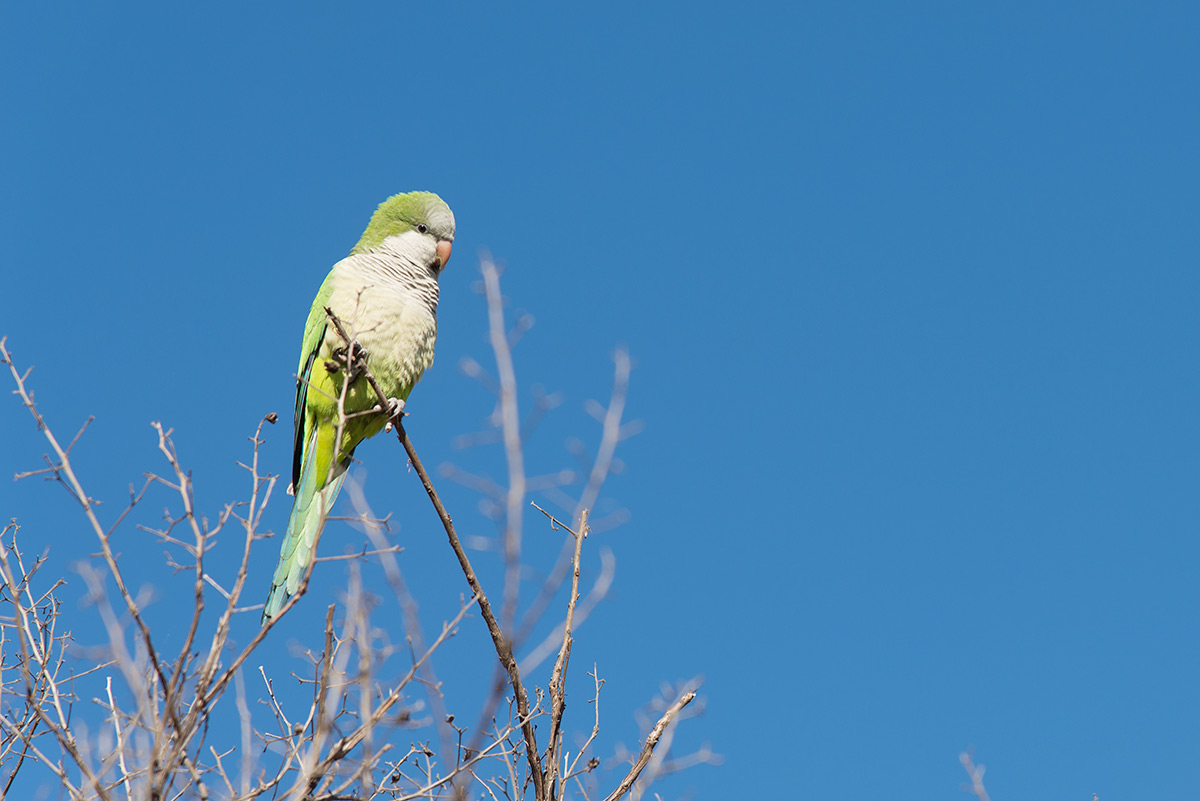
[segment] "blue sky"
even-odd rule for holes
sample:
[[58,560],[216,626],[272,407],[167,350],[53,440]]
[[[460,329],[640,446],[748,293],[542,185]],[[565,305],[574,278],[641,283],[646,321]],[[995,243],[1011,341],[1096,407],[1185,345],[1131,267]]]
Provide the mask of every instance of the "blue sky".
[[[486,358],[484,305],[472,289],[481,248],[505,263],[504,292],[537,323],[516,350],[518,376],[566,398],[530,452],[535,471],[567,464],[564,437],[596,438],[582,403],[609,391],[612,347],[624,343],[636,359],[628,410],[646,429],[619,449],[627,468],[607,488],[631,522],[598,538],[619,560],[613,595],[580,634],[576,664],[602,663],[609,741],[636,737],[631,710],[667,682],[704,674],[707,710],[681,734],[685,748],[709,740],[726,764],[695,769],[663,786],[673,796],[803,798],[963,798],[958,752],[974,746],[994,799],[1183,797],[1200,740],[1195,582],[1200,389],[1197,373],[1197,86],[1200,15],[1192,4],[831,4],[522,6],[469,3],[418,5],[7,5],[0,13],[0,246],[4,267],[0,325],[60,435],[97,416],[77,455],[83,479],[114,515],[129,483],[158,468],[150,420],[171,426],[209,514],[242,491],[246,438],[268,410],[289,420],[297,349],[307,308],[326,270],[352,246],[377,202],[403,189],[437,190],[458,215],[455,255],[442,281],[438,360],[410,401],[410,429],[427,463],[500,464],[450,447],[454,435],[480,428],[491,400],[454,368],[462,357]],[[392,443],[360,449],[372,504],[397,515],[408,567],[452,602],[460,591],[430,511]],[[17,517],[67,565],[92,544],[55,486],[0,483],[1,518]],[[35,468],[45,447],[15,399],[0,407],[4,472]],[[343,569],[335,562],[275,642],[315,636]],[[273,472],[289,472],[289,425],[278,426],[263,453]],[[128,557],[147,579],[165,574],[155,548]],[[470,493],[446,488],[458,520],[476,514]],[[254,561],[264,587],[274,558],[272,543]],[[179,601],[165,578],[159,616]]]

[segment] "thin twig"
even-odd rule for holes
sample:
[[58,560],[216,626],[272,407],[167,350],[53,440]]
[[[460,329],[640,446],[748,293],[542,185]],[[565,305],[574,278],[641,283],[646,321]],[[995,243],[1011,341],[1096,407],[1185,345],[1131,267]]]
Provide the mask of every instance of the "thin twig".
[[575,542],[572,582],[561,647],[551,675],[549,690],[551,701],[551,724],[546,766],[546,786],[551,799],[557,798],[561,748],[561,723],[565,708],[565,675],[572,643],[572,630],[575,608],[579,596],[580,562],[583,541],[587,535],[588,510],[584,509],[580,517],[580,524],[578,533],[564,526],[535,504],[532,504],[553,522],[570,532]]
[[116,738],[116,751],[121,774],[121,780],[124,785],[127,799],[133,799],[129,781],[129,774],[126,764],[124,742],[117,709],[112,693],[112,679],[110,675],[106,680],[106,691],[112,713],[112,720]]
[[969,791],[975,795],[979,801],[990,801],[989,796],[984,786],[983,779],[986,768],[982,765],[976,765],[973,761],[972,755],[969,751],[965,751],[960,754],[959,759],[971,781],[971,786]]
[[670,706],[657,723],[646,738],[639,756],[630,770],[615,790],[606,797],[605,801],[618,801],[632,786],[653,755],[659,740],[681,710],[689,704],[696,696],[695,690],[690,690],[685,693]]
[[480,265],[486,293],[489,325],[489,339],[495,356],[500,385],[499,404],[501,428],[508,473],[508,488],[505,500],[506,505],[504,543],[505,580],[504,584],[502,618],[504,627],[511,632],[514,628],[520,588],[522,515],[526,481],[517,396],[517,384],[510,343],[505,327],[503,300],[499,285],[499,273],[494,263],[485,256]]

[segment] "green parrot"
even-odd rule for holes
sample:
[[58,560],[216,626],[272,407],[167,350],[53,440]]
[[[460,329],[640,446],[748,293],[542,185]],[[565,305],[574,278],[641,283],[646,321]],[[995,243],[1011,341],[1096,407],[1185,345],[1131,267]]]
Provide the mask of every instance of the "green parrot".
[[[335,264],[321,285],[307,319],[297,375],[292,483],[293,507],[262,618],[264,627],[297,589],[313,555],[314,543],[337,495],[356,447],[365,439],[378,433],[401,411],[414,385],[433,361],[440,276],[450,256],[456,226],[452,211],[440,197],[427,191],[391,196],[379,206],[351,254]],[[365,377],[355,377],[349,385],[345,402],[346,418],[338,444],[338,401],[344,386],[344,368],[333,352],[345,353],[346,345],[329,320],[325,307],[330,307],[365,358],[367,366],[392,403],[386,412],[351,416],[379,406],[377,396]]]

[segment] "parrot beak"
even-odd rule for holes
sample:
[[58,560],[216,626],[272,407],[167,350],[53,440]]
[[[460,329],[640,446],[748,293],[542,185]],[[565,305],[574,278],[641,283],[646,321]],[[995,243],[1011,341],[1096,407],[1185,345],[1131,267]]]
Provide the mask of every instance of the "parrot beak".
[[451,255],[452,244],[450,241],[442,240],[437,242],[436,249],[437,256],[439,260],[441,268],[444,269]]

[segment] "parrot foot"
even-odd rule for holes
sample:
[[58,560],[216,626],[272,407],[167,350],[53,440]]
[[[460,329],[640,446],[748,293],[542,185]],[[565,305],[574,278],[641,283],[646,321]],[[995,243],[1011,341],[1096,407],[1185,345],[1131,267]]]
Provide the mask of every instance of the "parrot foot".
[[[338,372],[344,367],[348,367],[351,382],[365,370],[368,356],[366,351],[357,340],[353,340],[349,348],[344,346],[334,349],[331,354],[332,358],[324,363],[325,369],[332,374]],[[353,353],[353,359],[352,364],[349,358],[349,352],[352,347]]]
[[385,432],[390,433],[395,425],[404,415],[405,401],[398,398],[388,398],[388,408],[382,410],[387,416],[387,421],[384,428]]

